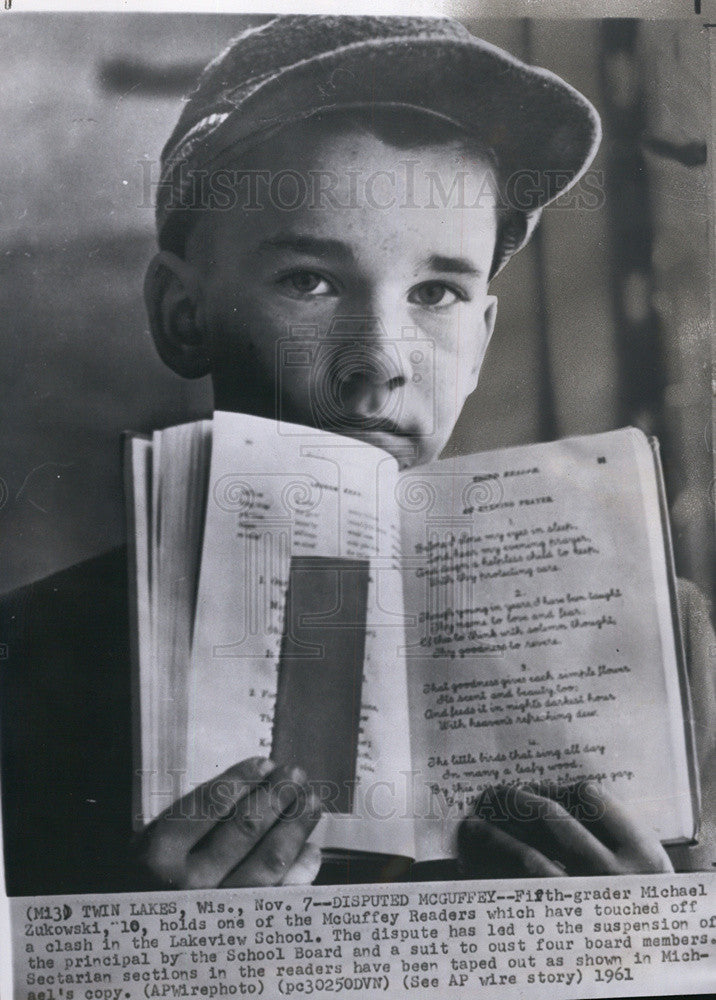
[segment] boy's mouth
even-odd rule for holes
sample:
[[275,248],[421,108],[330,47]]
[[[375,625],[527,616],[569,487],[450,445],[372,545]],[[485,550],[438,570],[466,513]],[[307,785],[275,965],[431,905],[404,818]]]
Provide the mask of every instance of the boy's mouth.
[[394,421],[388,420],[374,420],[366,419],[363,425],[357,425],[341,428],[338,432],[373,445],[391,454],[398,462],[401,468],[414,464],[419,451],[419,442],[416,430],[402,427]]
[[395,422],[387,419],[373,421],[366,419],[364,427],[359,427],[358,431],[385,433],[401,437],[412,439],[413,433],[403,428]]
[[342,434],[353,437],[359,437],[365,435],[388,435],[409,440],[414,440],[416,436],[415,430],[402,427],[394,421],[383,419],[375,419],[359,417],[355,417],[343,424],[339,422],[328,425],[324,425],[324,429],[329,430],[334,433]]

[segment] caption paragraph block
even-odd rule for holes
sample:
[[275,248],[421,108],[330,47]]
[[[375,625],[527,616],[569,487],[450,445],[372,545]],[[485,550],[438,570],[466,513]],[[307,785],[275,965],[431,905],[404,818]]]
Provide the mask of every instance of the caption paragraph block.
[[227,997],[329,997],[339,995],[438,998],[545,996],[557,998],[707,992],[716,985],[716,909],[713,904],[716,873],[682,875],[516,881],[430,883],[336,887],[296,887],[266,890],[229,890],[19,898],[11,899],[15,1000],[136,1000],[140,998]]

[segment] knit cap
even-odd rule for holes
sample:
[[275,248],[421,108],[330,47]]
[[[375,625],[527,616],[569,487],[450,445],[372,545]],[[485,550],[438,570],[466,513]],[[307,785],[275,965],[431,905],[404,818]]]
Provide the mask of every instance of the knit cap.
[[358,16],[289,15],[275,17],[240,34],[206,67],[162,153],[155,217],[161,246],[175,248],[186,223],[186,207],[194,204],[196,178],[223,158],[272,130],[321,112],[344,107],[404,107],[440,117],[475,139],[493,153],[506,212],[501,226],[491,276],[498,272],[515,252],[527,243],[544,207],[577,182],[592,161],[601,137],[599,116],[588,99],[549,70],[528,65],[502,49],[475,37],[457,21],[441,18]]

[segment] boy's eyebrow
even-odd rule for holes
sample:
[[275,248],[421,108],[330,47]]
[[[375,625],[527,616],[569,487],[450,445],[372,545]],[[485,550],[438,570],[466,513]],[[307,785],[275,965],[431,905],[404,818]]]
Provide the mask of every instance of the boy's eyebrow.
[[445,272],[449,272],[479,276],[482,272],[469,259],[458,257],[452,257],[434,254],[429,257],[425,263],[428,268],[435,271]]
[[266,250],[291,250],[301,253],[313,254],[318,256],[328,254],[350,257],[352,253],[349,246],[340,240],[326,237],[317,237],[305,234],[295,233],[279,233],[274,236],[260,242],[257,247],[257,251]]
[[[353,253],[349,245],[338,239],[327,237],[317,237],[309,234],[281,232],[260,242],[257,246],[255,252],[278,250],[286,250],[318,256],[329,255],[352,259]],[[479,276],[483,273],[473,262],[466,258],[432,254],[423,262],[422,266],[434,271]]]

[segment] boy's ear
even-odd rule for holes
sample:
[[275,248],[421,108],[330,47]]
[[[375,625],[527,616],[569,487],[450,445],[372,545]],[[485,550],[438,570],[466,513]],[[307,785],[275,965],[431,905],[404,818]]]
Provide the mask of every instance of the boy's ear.
[[147,270],[144,286],[144,297],[151,330],[156,348],[163,361],[176,373],[186,378],[198,378],[210,373],[210,361],[209,340],[202,314],[200,296],[200,279],[198,269],[169,251],[161,251],[152,259]]
[[497,314],[498,301],[496,296],[492,295],[486,295],[486,305],[483,317],[483,337],[481,343],[479,344],[472,373],[475,379],[476,385],[487,349],[494,330]]

